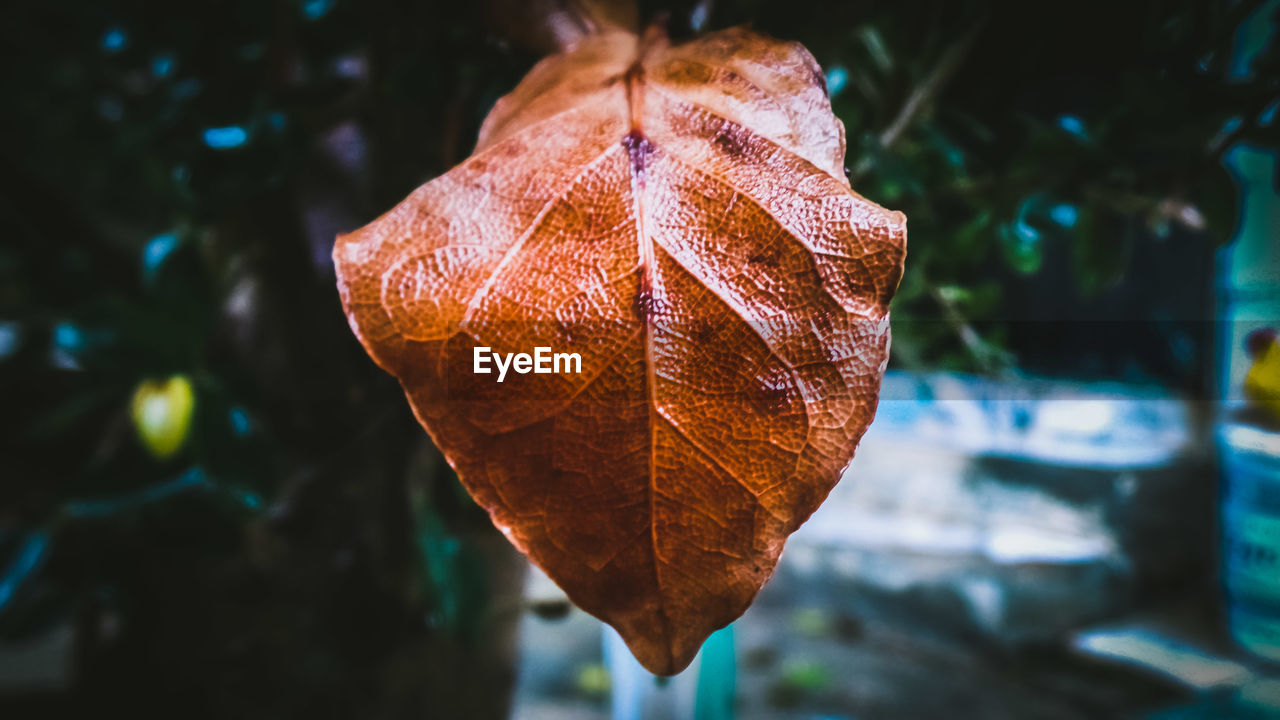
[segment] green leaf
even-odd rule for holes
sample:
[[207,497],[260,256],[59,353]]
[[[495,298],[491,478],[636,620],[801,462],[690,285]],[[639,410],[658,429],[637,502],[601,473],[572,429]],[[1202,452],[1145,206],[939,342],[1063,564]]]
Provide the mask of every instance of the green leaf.
[[1007,264],[1016,271],[1023,274],[1033,274],[1039,271],[1043,260],[1042,234],[1026,221],[1014,221],[1014,222],[1002,224],[999,231],[999,235]]
[[1115,232],[1111,223],[1104,223],[1097,212],[1090,210],[1081,213],[1071,248],[1072,268],[1078,291],[1086,298],[1093,297],[1119,282],[1123,277],[1133,245],[1135,231],[1139,224],[1136,220],[1128,221],[1124,232]]

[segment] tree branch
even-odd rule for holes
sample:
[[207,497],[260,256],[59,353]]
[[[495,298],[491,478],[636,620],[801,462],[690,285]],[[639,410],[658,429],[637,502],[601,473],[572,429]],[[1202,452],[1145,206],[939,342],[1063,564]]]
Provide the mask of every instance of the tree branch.
[[[882,149],[887,149],[894,145],[906,130],[929,108],[959,67],[971,48],[986,20],[979,20],[946,48],[929,74],[911,93],[892,122],[879,136],[879,144]],[[872,159],[863,156],[851,174],[851,179],[858,179],[871,169]]]

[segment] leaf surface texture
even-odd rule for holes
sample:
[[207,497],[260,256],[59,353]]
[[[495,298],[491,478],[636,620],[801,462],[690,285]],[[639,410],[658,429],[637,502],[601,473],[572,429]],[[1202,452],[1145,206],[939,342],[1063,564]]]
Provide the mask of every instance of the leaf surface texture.
[[[375,361],[399,379],[417,416],[499,529],[563,588],[578,606],[615,626],[641,663],[657,674],[672,674],[688,666],[705,638],[743,613],[772,571],[786,538],[820,505],[850,460],[875,410],[889,343],[888,304],[900,278],[905,251],[905,218],[857,195],[844,177],[844,128],[831,112],[819,67],[804,48],[736,28],[677,45],[618,31],[590,37],[569,51],[545,59],[489,113],[473,156],[362,229],[340,237],[334,251],[342,302],[354,331]],[[505,355],[544,347],[581,357],[581,374],[474,374],[472,364],[477,345]]]

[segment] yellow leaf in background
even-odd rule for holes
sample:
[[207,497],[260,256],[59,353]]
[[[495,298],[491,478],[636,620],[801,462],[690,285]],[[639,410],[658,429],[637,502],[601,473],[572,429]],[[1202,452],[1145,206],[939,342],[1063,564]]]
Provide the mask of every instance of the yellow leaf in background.
[[166,459],[174,455],[184,444],[189,432],[195,404],[193,387],[185,375],[176,375],[165,381],[147,380],[139,384],[132,398],[131,413],[134,425],[143,444],[156,459]]
[[1280,422],[1280,342],[1276,341],[1274,331],[1261,331],[1250,337],[1250,350],[1254,357],[1254,361],[1245,378],[1244,390],[1246,397],[1265,412],[1272,421]]

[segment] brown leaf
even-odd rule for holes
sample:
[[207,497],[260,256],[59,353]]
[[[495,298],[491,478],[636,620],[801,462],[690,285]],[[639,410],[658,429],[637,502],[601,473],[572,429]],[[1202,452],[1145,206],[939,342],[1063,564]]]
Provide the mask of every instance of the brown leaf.
[[[569,52],[544,59],[486,118],[476,152],[461,165],[425,185],[372,224],[339,239],[334,252],[341,296],[352,327],[373,358],[402,382],[415,413],[496,525],[582,608],[616,627],[645,668],[664,675],[685,669],[708,634],[739,617],[771,573],[785,540],[822,502],[846,466],[875,409],[889,344],[888,303],[899,281],[905,250],[905,219],[854,194],[843,175],[843,126],[832,116],[818,66],[804,48],[735,28],[672,47],[660,36],[617,32],[588,37]],[[533,353],[537,346],[581,355],[581,374],[474,374],[473,350],[481,345],[499,353]]]

